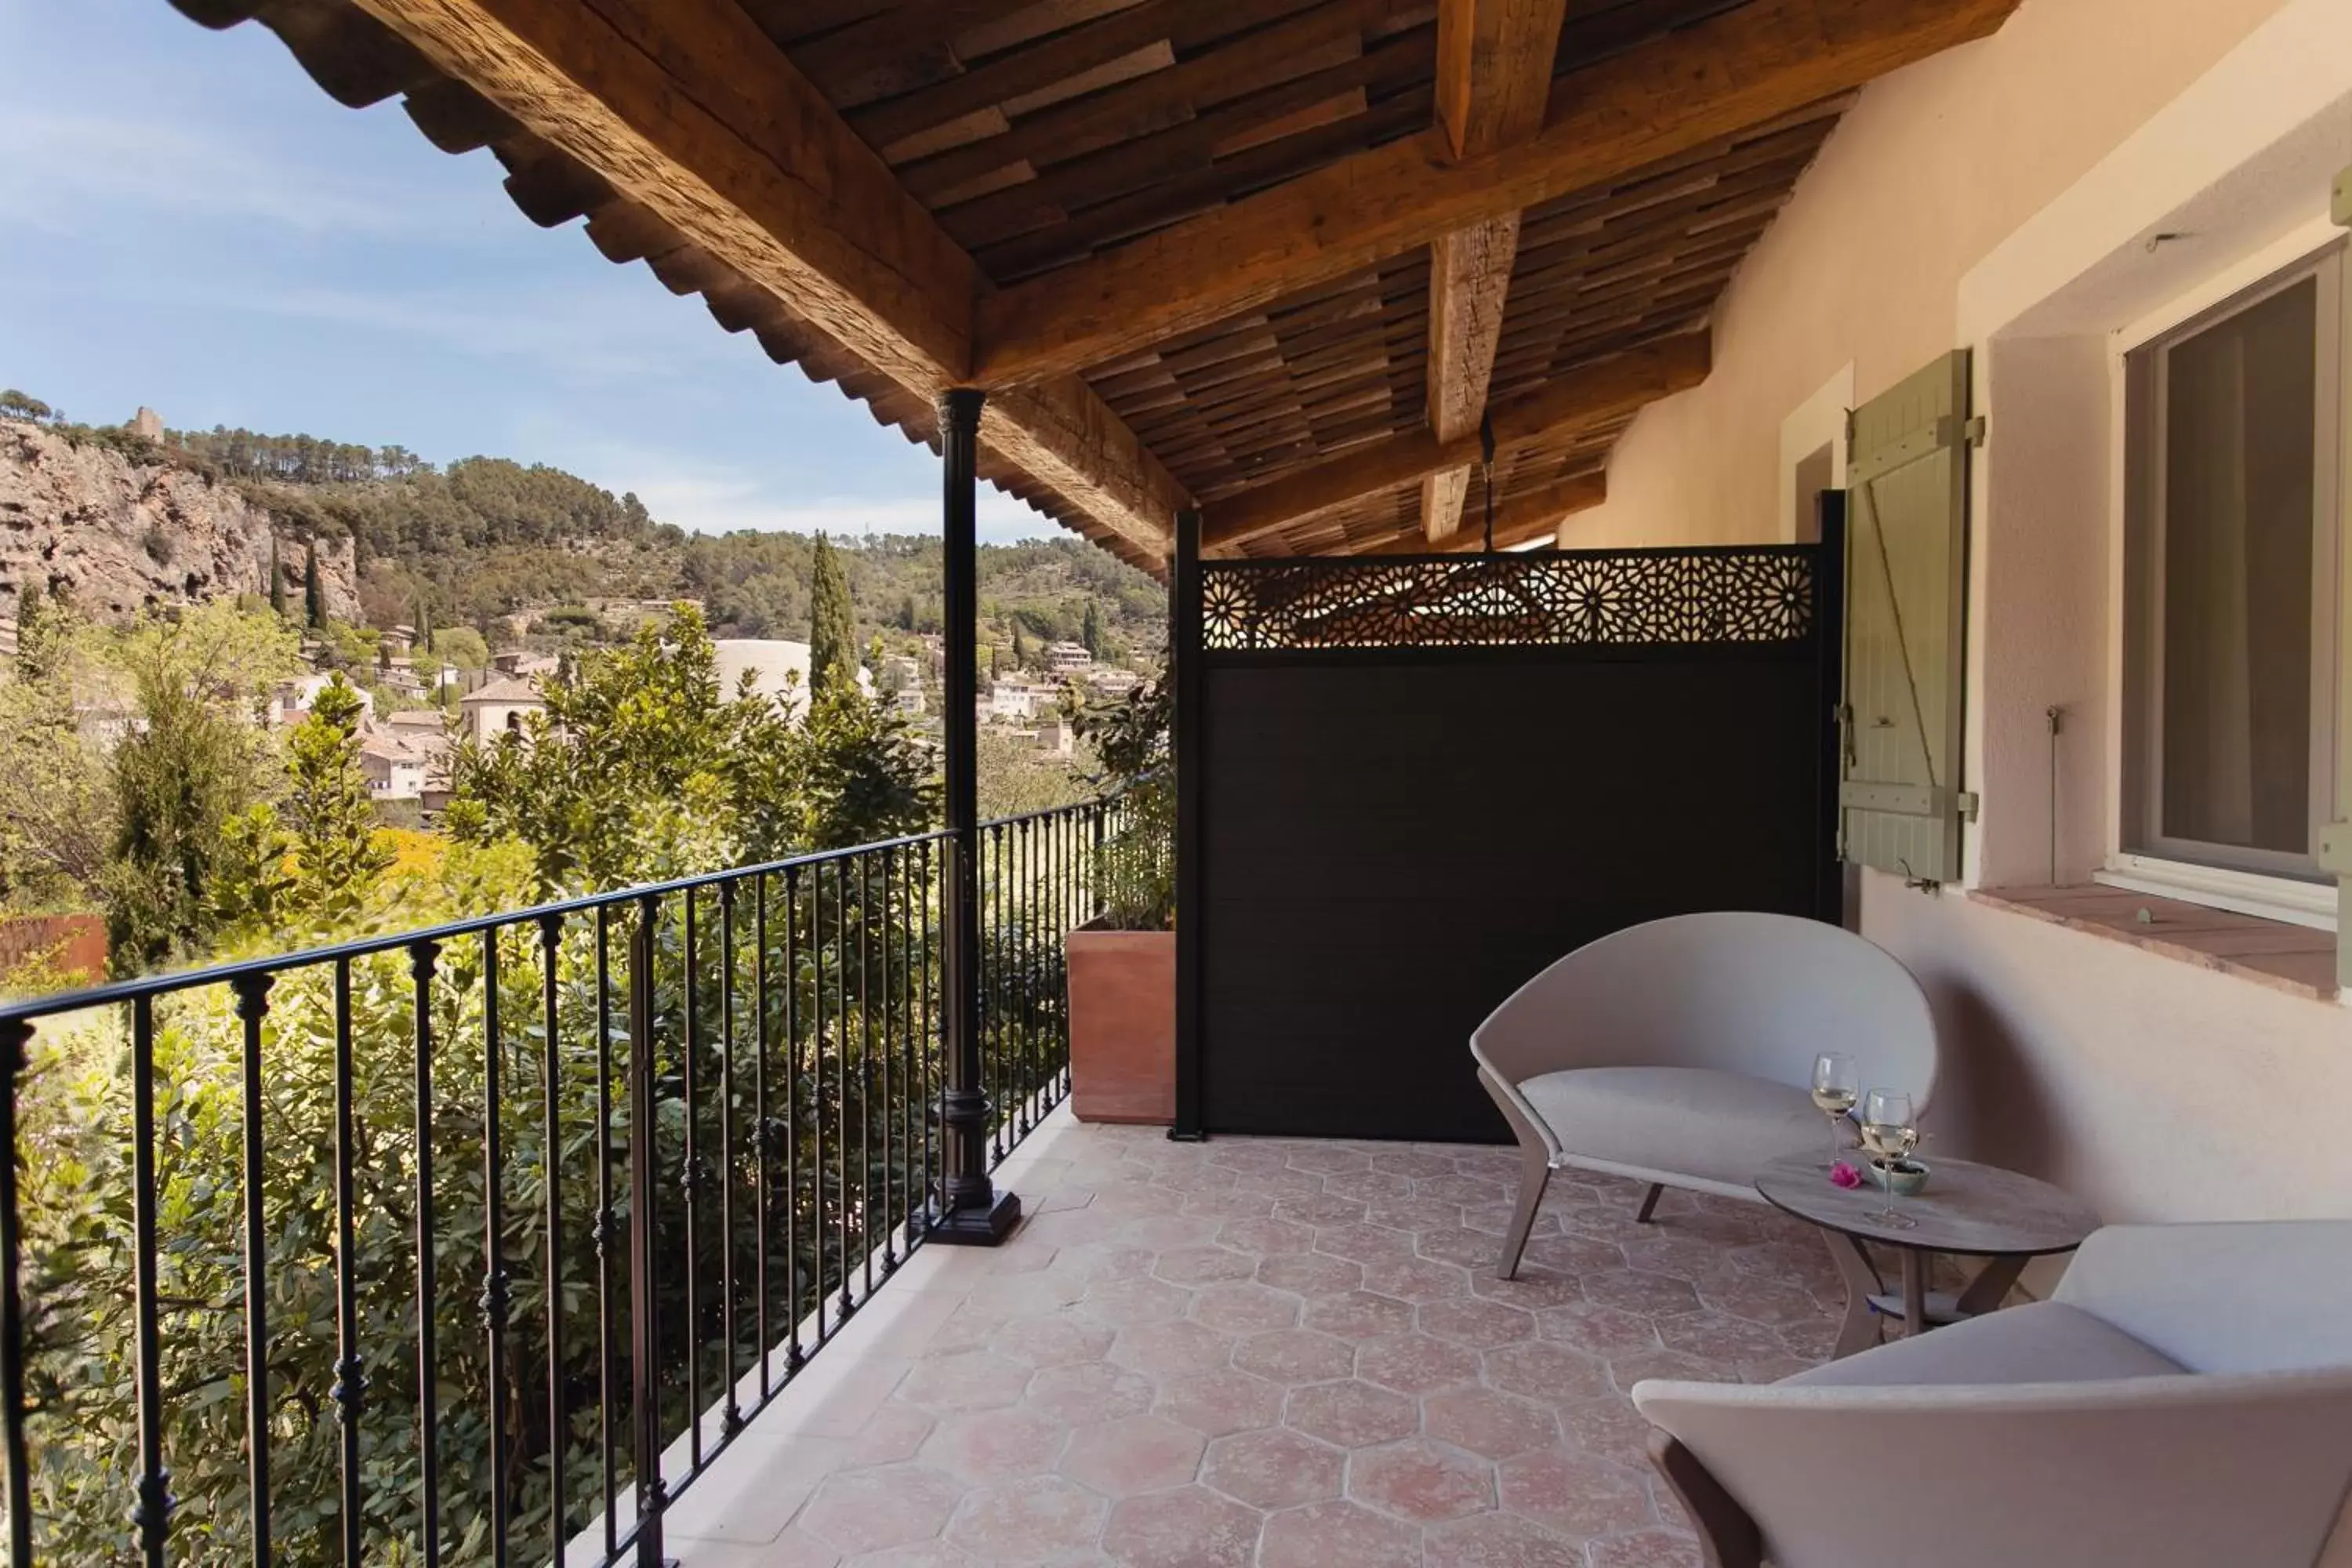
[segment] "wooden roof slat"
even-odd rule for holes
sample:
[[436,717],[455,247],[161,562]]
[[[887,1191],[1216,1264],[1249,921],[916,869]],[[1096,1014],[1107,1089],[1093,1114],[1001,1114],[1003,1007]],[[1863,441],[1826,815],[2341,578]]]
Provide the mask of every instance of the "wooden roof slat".
[[996,384],[1087,365],[1280,295],[1287,289],[1431,240],[1446,231],[1615,178],[1643,165],[1865,82],[1884,72],[1994,30],[2017,0],[1751,0],[1746,5],[1564,78],[1553,120],[1535,141],[1456,164],[1445,161],[1444,133],[1434,131],[1320,169],[1048,277],[1034,278],[982,301],[976,370]]

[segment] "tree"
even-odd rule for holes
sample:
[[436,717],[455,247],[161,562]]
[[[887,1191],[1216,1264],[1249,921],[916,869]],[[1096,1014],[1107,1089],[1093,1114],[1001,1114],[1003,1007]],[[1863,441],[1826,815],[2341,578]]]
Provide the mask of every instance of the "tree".
[[915,597],[909,593],[904,596],[899,608],[898,623],[900,629],[912,633],[918,628],[918,614]]
[[58,417],[50,405],[17,389],[0,390],[0,417],[43,422]]
[[1103,628],[1097,604],[1090,598],[1085,605],[1081,639],[1090,657],[1099,659],[1104,654]]
[[326,622],[325,602],[315,537],[310,542],[306,559],[305,576],[305,606],[306,623],[313,630],[324,629]]
[[223,925],[242,926],[252,937],[284,939],[285,927],[295,921],[314,931],[332,932],[366,906],[394,856],[377,822],[360,758],[359,724],[364,710],[360,694],[338,673],[316,694],[308,718],[294,730],[288,742],[284,810],[265,802],[235,817],[225,827],[221,865],[210,899]]
[[59,652],[58,643],[71,616],[68,612],[45,596],[38,579],[27,578],[18,594],[16,672],[21,680],[37,681],[53,673]]
[[836,552],[824,533],[816,535],[812,569],[811,689],[820,696],[843,680],[855,685],[856,666],[854,618],[847,582]]
[[1027,668],[1029,658],[1025,637],[1021,623],[1017,620],[1013,624],[1011,659],[1015,670]]
[[284,581],[278,539],[273,531],[271,540],[268,570],[268,602],[273,613],[283,618],[287,609]]

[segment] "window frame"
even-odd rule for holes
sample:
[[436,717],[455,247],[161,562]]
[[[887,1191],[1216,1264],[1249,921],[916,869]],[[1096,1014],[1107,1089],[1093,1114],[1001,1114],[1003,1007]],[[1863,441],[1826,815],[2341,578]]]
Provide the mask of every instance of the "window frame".
[[[2124,563],[2120,708],[2122,722],[2117,832],[2105,880],[2129,881],[2193,900],[2240,908],[2266,883],[2278,889],[2279,914],[2305,904],[2312,885],[2334,880],[2316,860],[2316,834],[2334,816],[2338,744],[2338,560],[2347,547],[2340,504],[2348,458],[2341,444],[2346,374],[2352,365],[2352,271],[2346,238],[2340,235],[2211,298],[2120,336],[2116,346],[2117,439],[2124,468],[2120,514]],[[2161,832],[2163,616],[2164,357],[2175,347],[2308,279],[2315,280],[2315,449],[2320,458],[2314,486],[2309,770],[2305,791],[2312,836],[2302,854],[2176,838]],[[2216,896],[2219,881],[2245,891],[2237,897]]]

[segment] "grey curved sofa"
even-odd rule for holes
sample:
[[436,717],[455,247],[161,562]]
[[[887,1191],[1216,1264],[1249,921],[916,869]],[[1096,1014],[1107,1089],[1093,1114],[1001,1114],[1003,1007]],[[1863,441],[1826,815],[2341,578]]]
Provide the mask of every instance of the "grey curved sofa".
[[1520,1188],[1496,1272],[1514,1277],[1551,1170],[1569,1166],[1649,1183],[1641,1219],[1667,1185],[1755,1200],[1754,1173],[1773,1158],[1826,1144],[1830,1130],[1809,1097],[1812,1060],[1821,1050],[1843,1050],[1856,1058],[1863,1086],[1905,1089],[1924,1112],[1937,1077],[1937,1041],[1925,998],[1909,972],[1875,944],[1824,922],[1752,911],[1682,915],[1628,928],[1568,953],[1521,986],[1473,1033],[1470,1047],[1480,1079],[1501,1110],[1524,1152]]
[[2107,1226],[2087,1238],[2051,1298],[1892,1342],[1765,1386],[1643,1380],[1631,1396],[1657,1429],[1652,1454],[1699,1527],[1717,1568],[1856,1568],[1897,1561],[1908,1568],[2114,1564],[2120,1568],[2326,1568],[2352,1561],[2352,1219]]

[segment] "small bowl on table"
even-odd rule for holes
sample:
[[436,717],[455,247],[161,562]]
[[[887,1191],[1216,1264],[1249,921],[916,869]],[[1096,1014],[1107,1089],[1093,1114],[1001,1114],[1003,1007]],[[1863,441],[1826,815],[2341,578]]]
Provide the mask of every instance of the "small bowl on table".
[[1865,1162],[1865,1171],[1870,1181],[1896,1197],[1915,1197],[1927,1186],[1932,1168],[1926,1163],[1913,1158],[1887,1161],[1874,1158]]

